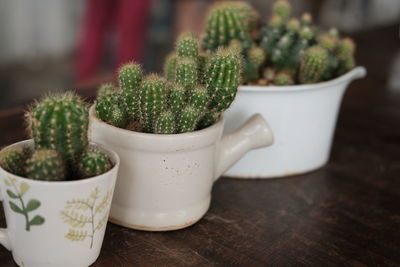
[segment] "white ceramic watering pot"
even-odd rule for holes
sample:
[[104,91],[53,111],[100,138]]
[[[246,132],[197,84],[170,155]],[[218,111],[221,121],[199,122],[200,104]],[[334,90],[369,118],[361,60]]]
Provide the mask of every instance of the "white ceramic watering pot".
[[[91,265],[99,256],[103,240],[119,165],[119,158],[117,154],[97,147],[108,154],[114,165],[112,169],[105,173],[95,177],[71,181],[41,181],[28,179],[14,175],[0,168],[0,181],[1,193],[7,226],[7,229],[0,229],[0,243],[12,252],[13,257],[18,266],[33,267],[83,267]],[[31,139],[11,145],[10,147],[27,146],[33,146]]]
[[99,120],[96,116],[93,106],[90,110],[90,119],[89,134],[92,140],[118,153],[121,159],[121,164],[110,215],[110,221],[123,226],[135,229],[154,231],[174,230],[187,227],[198,221],[206,212],[210,205],[212,185],[217,178],[249,150],[270,145],[273,141],[271,130],[263,118],[258,114],[249,119],[237,132],[223,136],[224,119],[207,128],[194,132],[180,134],[164,135],[140,133],[114,127]]
[[346,74],[333,80],[316,84],[288,86],[241,86],[235,100],[225,113],[226,125],[225,131],[232,131],[251,114],[259,113],[268,120],[274,132],[275,142],[270,148],[251,151],[224,174],[230,177],[243,178],[262,178],[279,177],[303,173],[316,169],[327,163],[329,156],[339,108],[344,93],[349,83],[355,79],[364,77],[366,73],[365,67],[357,67]]

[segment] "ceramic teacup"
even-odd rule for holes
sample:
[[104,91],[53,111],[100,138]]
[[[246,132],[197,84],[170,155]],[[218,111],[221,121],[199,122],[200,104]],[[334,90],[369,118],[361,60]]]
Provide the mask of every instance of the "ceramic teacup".
[[[69,267],[88,266],[96,260],[100,252],[106,227],[120,159],[116,153],[104,150],[110,158],[114,165],[112,169],[102,175],[81,180],[52,182],[27,179],[10,173],[0,167],[0,186],[7,226],[5,229],[0,229],[0,243],[12,252],[13,257],[18,266],[39,267]],[[9,148],[21,146],[32,146],[34,142],[30,140],[12,144]]]
[[179,134],[169,134],[165,135],[141,133],[118,128],[105,123],[97,118],[93,106],[90,110],[89,136],[92,140],[118,153],[121,159],[121,165],[110,215],[110,221],[123,226],[135,229],[155,231],[175,230],[187,227],[198,221],[208,210],[211,199],[211,192],[214,181],[219,178],[221,174],[249,150],[270,145],[273,141],[272,133],[265,120],[259,115],[255,115],[251,118],[236,132],[223,136],[224,119],[207,128],[198,131]]

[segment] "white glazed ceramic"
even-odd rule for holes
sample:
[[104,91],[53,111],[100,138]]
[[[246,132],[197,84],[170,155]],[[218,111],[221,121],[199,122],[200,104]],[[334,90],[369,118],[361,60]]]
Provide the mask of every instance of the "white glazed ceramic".
[[[119,159],[116,153],[103,150],[109,155],[114,165],[111,170],[101,175],[91,178],[73,181],[50,182],[26,179],[12,174],[0,168],[0,186],[7,226],[7,229],[0,229],[0,243],[12,252],[13,257],[18,266],[35,267],[79,267],[88,266],[96,260],[100,253],[106,226],[119,165]],[[26,145],[33,145],[31,140],[15,143],[11,147]]]
[[249,150],[270,145],[273,141],[272,133],[265,121],[259,114],[255,115],[235,133],[223,136],[224,119],[207,128],[194,132],[180,134],[164,135],[140,133],[114,127],[99,120],[96,116],[93,106],[90,110],[89,136],[92,140],[118,153],[121,159],[121,164],[110,216],[110,221],[123,226],[135,229],[154,231],[176,230],[187,227],[195,223],[205,214],[209,207],[211,198],[211,191],[214,181],[228,168]]
[[240,86],[235,100],[229,109],[225,112],[226,126],[225,130],[229,132],[237,128],[250,114],[259,113],[268,121],[274,132],[274,144],[267,149],[261,149],[250,152],[224,174],[230,177],[243,178],[262,178],[279,177],[303,173],[317,169],[327,163],[329,156],[339,108],[345,90],[350,82],[366,75],[366,70],[362,67],[358,67],[342,76],[330,81],[309,85],[283,86]]

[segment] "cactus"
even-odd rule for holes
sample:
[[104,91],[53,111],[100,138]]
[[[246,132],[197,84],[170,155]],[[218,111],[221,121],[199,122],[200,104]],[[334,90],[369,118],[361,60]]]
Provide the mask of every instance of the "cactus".
[[125,103],[126,98],[124,98],[122,92],[114,92],[113,94],[103,95],[98,96],[96,102],[95,107],[98,117],[105,122],[119,128],[125,128],[129,122],[129,117],[126,111],[127,109]]
[[287,71],[282,71],[278,73],[277,73],[275,77],[274,78],[274,85],[279,86],[289,86],[294,84],[294,80],[291,74]]
[[185,88],[186,92],[190,91],[191,90],[196,86],[198,79],[198,68],[195,60],[191,58],[179,58],[177,62],[176,71],[176,76],[175,81],[179,84]]
[[251,36],[251,27],[254,23],[254,18],[252,15],[251,7],[242,2],[227,1],[225,2],[218,2],[213,5],[207,16],[207,25],[204,39],[203,40],[203,49],[210,51],[214,51],[221,46],[225,47],[229,45],[230,42],[235,39],[240,41],[245,48],[249,47]]
[[169,101],[169,107],[174,114],[176,114],[180,112],[184,106],[186,102],[186,94],[184,89],[181,85],[177,84],[173,85],[170,92]]
[[176,68],[177,64],[178,57],[175,52],[171,53],[167,56],[167,57],[164,64],[164,75],[167,79],[167,80],[172,82],[175,81]]
[[88,144],[88,112],[86,104],[76,95],[72,93],[50,95],[34,105],[30,109],[26,115],[30,128],[31,135],[35,143],[35,148],[40,149],[44,148],[57,150],[66,160],[72,160],[80,155],[81,152],[85,149]]
[[208,66],[208,70],[205,77],[206,87],[211,98],[211,102],[209,106],[209,109],[219,112],[226,110],[230,106],[236,95],[238,87],[240,83],[241,71],[241,57],[235,52],[228,48],[220,48],[212,57]]
[[166,80],[155,74],[146,76],[142,84],[141,90],[139,92],[139,97],[140,101],[139,105],[140,111],[140,120],[143,127],[144,131],[149,133],[154,132],[154,125],[156,120],[162,111],[166,108],[167,104],[167,91],[165,87]]
[[299,79],[301,83],[316,83],[320,81],[328,65],[328,55],[327,50],[319,46],[312,46],[305,51],[303,56],[301,60],[299,74]]
[[289,18],[291,14],[291,6],[288,1],[284,0],[278,0],[273,4],[272,11],[273,9],[273,14],[278,16],[285,20]]
[[114,93],[117,89],[110,83],[104,83],[106,84],[102,84],[99,89],[98,88],[97,95],[98,97],[102,97],[109,94]]
[[355,47],[356,49],[355,44],[353,40],[349,38],[343,38],[345,39],[341,39],[338,43],[337,50],[338,68],[338,74],[341,75],[347,72],[355,67],[355,61],[354,57]]
[[179,115],[178,122],[178,132],[181,133],[190,132],[195,130],[198,122],[201,118],[202,111],[198,109],[198,108],[191,105],[188,105],[183,109]]
[[192,34],[190,33],[182,33],[178,38],[176,45],[176,50],[179,57],[184,58],[192,58],[196,60],[197,60],[199,53],[199,46],[197,38]]
[[26,174],[28,178],[36,180],[53,181],[62,181],[66,179],[66,165],[61,154],[59,154],[56,150],[50,149],[36,149],[26,163]]
[[245,60],[244,70],[244,74],[243,74],[245,83],[246,82],[253,82],[259,79],[259,72],[260,66],[264,63],[266,56],[264,50],[257,46],[253,46],[252,48],[248,50],[247,55],[247,60]]
[[303,25],[307,25],[307,26],[312,24],[312,17],[310,13],[306,12],[307,13],[303,13],[301,17],[301,24]]
[[138,118],[139,116],[138,104],[139,104],[138,92],[142,79],[143,73],[142,75],[142,70],[140,65],[132,62],[124,65],[119,69],[118,73],[120,88],[122,92],[123,100],[125,104],[124,108],[126,108],[129,115],[133,118]]
[[107,155],[99,150],[94,148],[87,148],[82,154],[79,160],[78,167],[78,172],[81,178],[85,178],[97,176],[106,172],[112,168],[112,164],[109,159]]
[[155,122],[154,133],[159,134],[174,134],[176,131],[175,119],[174,114],[170,111],[166,111],[162,112]]
[[25,172],[26,160],[30,157],[31,153],[30,149],[26,147],[19,147],[15,148],[7,148],[1,151],[0,154],[0,167],[9,172],[19,176],[25,176]]
[[204,115],[198,123],[198,127],[197,129],[199,130],[210,126],[217,122],[220,118],[221,117],[221,113],[211,112],[209,111]]
[[207,90],[204,86],[200,85],[199,85],[192,91],[191,92],[189,96],[189,103],[198,109],[202,113],[206,110],[210,101],[210,97]]

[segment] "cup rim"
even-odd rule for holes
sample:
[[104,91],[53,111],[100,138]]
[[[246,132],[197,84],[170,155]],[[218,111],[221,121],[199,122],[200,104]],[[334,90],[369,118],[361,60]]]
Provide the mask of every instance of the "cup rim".
[[[99,144],[95,142],[89,142],[90,146],[93,146],[100,149],[100,150],[108,155],[113,164],[112,168],[106,172],[96,176],[81,179],[64,181],[48,181],[36,180],[14,174],[6,170],[0,166],[1,170],[11,177],[14,177],[33,184],[40,184],[50,186],[58,186],[67,185],[82,184],[94,182],[102,179],[110,173],[116,171],[119,167],[120,163],[120,159],[118,154],[111,150],[105,148]],[[31,145],[34,143],[33,139],[29,139],[20,141],[7,146],[2,148],[0,152],[4,150],[12,147],[21,146],[26,144]]]
[[344,74],[340,76],[330,80],[313,84],[302,84],[286,86],[278,86],[256,85],[240,85],[239,88],[238,93],[241,92],[281,92],[300,91],[313,90],[317,89],[320,90],[324,88],[348,81],[353,79],[362,78],[366,76],[366,70],[363,66],[358,66]]

